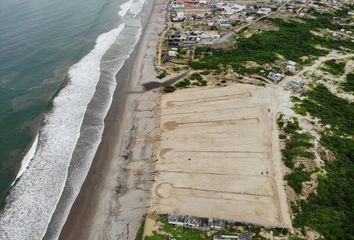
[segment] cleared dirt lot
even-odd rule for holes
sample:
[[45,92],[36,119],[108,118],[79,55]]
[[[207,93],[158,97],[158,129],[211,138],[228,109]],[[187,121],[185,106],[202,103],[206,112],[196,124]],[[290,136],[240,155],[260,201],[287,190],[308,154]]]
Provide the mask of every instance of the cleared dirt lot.
[[282,186],[279,149],[272,106],[272,89],[239,84],[227,87],[210,89],[197,88],[178,91],[174,93],[162,95],[161,104],[161,139],[157,154],[157,158],[155,182],[152,191],[151,212],[185,214],[202,217],[210,217],[263,225],[268,227],[281,226],[291,228],[291,224],[284,190]]

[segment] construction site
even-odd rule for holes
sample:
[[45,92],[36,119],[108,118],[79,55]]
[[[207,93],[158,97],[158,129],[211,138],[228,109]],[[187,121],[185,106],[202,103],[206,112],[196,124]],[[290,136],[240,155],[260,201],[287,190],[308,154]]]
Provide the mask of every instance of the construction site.
[[291,229],[291,225],[285,193],[282,184],[282,179],[280,166],[281,162],[278,142],[273,111],[269,104],[272,100],[271,89],[247,85],[238,84],[221,88],[189,89],[162,96],[160,114],[161,139],[156,153],[157,157],[155,181],[153,186],[150,213],[161,214],[180,214],[200,217],[215,218],[271,227],[285,227]]

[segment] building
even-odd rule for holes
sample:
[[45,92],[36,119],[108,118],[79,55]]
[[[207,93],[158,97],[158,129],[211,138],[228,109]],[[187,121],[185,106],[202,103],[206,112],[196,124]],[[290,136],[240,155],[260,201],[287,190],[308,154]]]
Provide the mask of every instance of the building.
[[208,223],[206,218],[201,218],[188,216],[182,215],[169,215],[168,218],[168,223],[171,224],[183,227],[195,228],[199,228],[208,227]]
[[297,66],[296,65],[297,63],[293,61],[289,60],[288,62],[287,60],[287,65]]
[[172,7],[175,8],[183,8],[184,6],[185,1],[183,0],[173,0]]
[[297,63],[293,61],[289,60],[288,62],[287,60],[286,70],[291,73],[296,73],[296,67]]
[[267,77],[273,81],[275,83],[277,83],[281,81],[284,77],[285,76],[279,73],[271,72],[270,71]]
[[270,13],[272,11],[271,8],[260,8],[256,13],[260,15],[266,15]]
[[239,235],[217,235],[213,237],[213,240],[226,240],[239,239],[238,236]]
[[209,218],[208,222],[208,226],[212,229],[220,230],[225,228],[225,221],[211,218]]
[[300,92],[302,89],[302,85],[300,81],[298,80],[291,80],[288,85],[288,87],[292,90],[296,92]]
[[232,25],[229,20],[220,20],[219,23],[219,27],[224,28],[231,28],[232,26]]
[[168,56],[172,57],[176,57],[178,53],[177,52],[177,51],[170,50],[172,51],[168,51]]
[[296,73],[296,67],[293,65],[287,65],[286,68],[287,71],[291,73]]
[[215,235],[213,238],[213,240],[235,240],[233,239],[242,240],[252,240],[252,233],[244,233],[246,234],[232,235]]
[[178,226],[193,228],[204,229],[213,229],[220,230],[225,228],[225,221],[217,219],[209,218],[204,218],[194,217],[182,215],[172,215],[172,214],[168,216],[168,222],[171,224]]

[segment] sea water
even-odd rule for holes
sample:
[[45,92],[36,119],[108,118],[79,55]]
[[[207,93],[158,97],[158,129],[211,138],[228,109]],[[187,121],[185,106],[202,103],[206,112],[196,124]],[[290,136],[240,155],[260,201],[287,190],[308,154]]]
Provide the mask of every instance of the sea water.
[[142,33],[142,26],[147,14],[143,9],[147,6],[147,2],[140,0],[98,0],[54,1],[0,0],[0,102],[1,106],[0,111],[0,163],[1,201],[7,193],[0,215],[0,239],[56,239],[84,180],[88,172],[101,138],[104,126],[104,119],[110,106],[117,82],[127,80],[114,78],[131,54]]

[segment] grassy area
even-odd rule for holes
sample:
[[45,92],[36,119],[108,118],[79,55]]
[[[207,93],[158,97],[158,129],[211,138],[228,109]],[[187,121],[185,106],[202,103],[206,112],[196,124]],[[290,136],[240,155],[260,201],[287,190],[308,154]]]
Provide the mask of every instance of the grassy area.
[[[239,70],[246,71],[240,67],[249,61],[253,61],[261,65],[267,63],[271,64],[281,56],[286,59],[295,61],[301,64],[308,63],[302,60],[303,55],[311,58],[325,55],[330,51],[326,49],[336,49],[340,50],[344,48],[354,50],[354,44],[349,40],[337,40],[330,37],[323,37],[312,34],[311,31],[315,31],[323,28],[338,29],[338,25],[334,24],[332,20],[336,13],[332,14],[328,14],[318,15],[316,20],[307,19],[300,22],[293,20],[285,21],[281,19],[269,19],[274,24],[278,26],[277,30],[261,32],[253,35],[247,38],[242,36],[238,39],[237,44],[234,49],[228,50],[204,48],[197,48],[195,51],[195,59],[190,62],[191,67],[197,69],[218,69],[222,65],[231,65],[235,71]],[[321,48],[316,47],[321,46]]]
[[333,59],[334,60],[329,60],[324,62],[324,67],[322,67],[322,70],[330,73],[336,76],[340,76],[344,74],[345,72],[345,67],[346,63],[344,61],[340,61]]
[[349,92],[354,92],[354,72],[347,74],[346,79],[346,80],[342,85],[344,91]]

